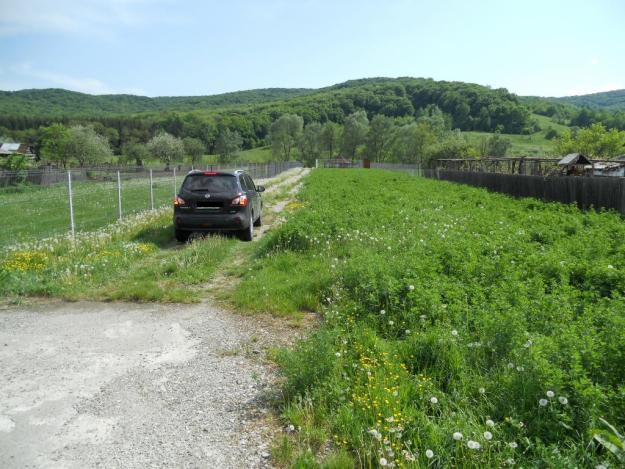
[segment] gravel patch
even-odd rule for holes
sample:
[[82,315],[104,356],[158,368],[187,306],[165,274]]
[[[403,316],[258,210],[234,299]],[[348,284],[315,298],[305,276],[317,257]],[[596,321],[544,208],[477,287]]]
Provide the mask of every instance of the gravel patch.
[[[271,467],[270,442],[276,427],[270,409],[275,375],[264,359],[265,346],[275,344],[276,334],[271,321],[237,316],[205,303],[194,305],[163,305],[107,304],[83,302],[23,307],[0,312],[0,367],[3,371],[0,383],[0,467],[97,467],[130,468],[164,467],[247,468]],[[283,338],[290,335],[283,330],[278,335]]]

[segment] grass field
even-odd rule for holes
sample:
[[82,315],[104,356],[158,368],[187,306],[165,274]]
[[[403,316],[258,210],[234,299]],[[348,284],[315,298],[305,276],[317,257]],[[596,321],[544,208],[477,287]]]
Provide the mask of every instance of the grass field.
[[[70,228],[70,219],[68,189],[66,183],[52,186],[34,186],[22,187],[19,192],[0,194],[0,219],[7,221],[0,232],[0,247],[16,243],[30,241],[69,232]],[[118,195],[116,182],[74,182],[73,187],[73,200],[76,231],[91,231],[118,220]],[[149,179],[125,179],[122,183],[122,211],[124,216],[151,208]],[[170,205],[174,194],[174,179],[169,178],[155,178],[153,182],[154,206]],[[181,184],[181,177],[176,182]]]
[[254,307],[280,315],[301,314],[302,310],[322,311],[325,319],[320,329],[293,349],[276,354],[285,376],[283,418],[297,430],[276,443],[273,456],[279,464],[297,467],[381,467],[571,467],[620,466],[624,460],[623,443],[609,424],[622,431],[625,424],[625,249],[625,222],[615,213],[580,212],[573,207],[527,199],[516,200],[479,189],[374,170],[317,170],[310,176],[301,195],[300,206],[284,225],[260,242],[255,260],[230,298],[242,309]]

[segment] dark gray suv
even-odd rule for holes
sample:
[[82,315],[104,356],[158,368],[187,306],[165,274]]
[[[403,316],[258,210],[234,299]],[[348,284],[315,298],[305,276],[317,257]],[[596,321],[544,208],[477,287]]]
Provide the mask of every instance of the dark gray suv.
[[176,239],[181,242],[185,242],[192,232],[236,231],[244,241],[251,241],[253,237],[253,227],[262,225],[262,208],[263,204],[260,193],[266,189],[262,186],[256,186],[251,177],[242,170],[227,172],[201,171],[196,170],[188,173],[181,186],[179,193],[174,199],[174,213],[173,220]]

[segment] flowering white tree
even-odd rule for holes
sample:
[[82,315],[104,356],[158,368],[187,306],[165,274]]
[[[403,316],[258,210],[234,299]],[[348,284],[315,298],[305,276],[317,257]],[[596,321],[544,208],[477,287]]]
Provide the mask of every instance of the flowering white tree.
[[147,144],[148,149],[153,156],[166,164],[168,170],[171,163],[177,161],[182,161],[184,154],[184,148],[183,141],[165,132],[160,132],[153,137]]

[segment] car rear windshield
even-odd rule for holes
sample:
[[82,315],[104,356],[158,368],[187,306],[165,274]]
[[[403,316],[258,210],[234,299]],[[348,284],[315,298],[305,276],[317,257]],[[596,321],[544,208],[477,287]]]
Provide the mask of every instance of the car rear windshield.
[[210,175],[199,174],[195,175],[189,175],[185,180],[182,187],[182,191],[189,192],[204,192],[223,193],[238,192],[236,177],[232,175],[223,174],[217,175]]

